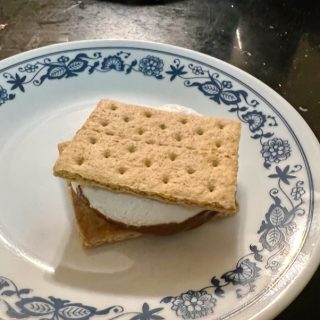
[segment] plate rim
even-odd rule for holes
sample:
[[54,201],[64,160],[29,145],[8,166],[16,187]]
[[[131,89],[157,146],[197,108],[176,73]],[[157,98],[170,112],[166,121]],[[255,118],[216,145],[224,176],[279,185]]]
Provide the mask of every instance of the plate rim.
[[[72,50],[79,49],[93,49],[89,47],[83,47],[83,45],[91,45],[104,47],[104,49],[110,48],[112,43],[114,47],[134,47],[148,50],[154,50],[154,46],[163,53],[175,55],[177,51],[187,59],[195,55],[199,61],[212,67],[215,63],[221,66],[229,68],[231,71],[237,74],[236,80],[247,86],[255,93],[264,99],[266,91],[275,98],[281,101],[281,107],[287,108],[297,118],[304,123],[305,134],[311,139],[307,142],[313,145],[308,147],[320,152],[320,146],[317,138],[308,124],[295,108],[274,90],[260,80],[243,70],[235,66],[220,59],[192,50],[168,44],[140,40],[102,39],[96,39],[94,40],[83,40],[54,44],[37,48],[11,56],[0,61],[0,72],[27,61],[26,56],[30,59],[41,58],[39,56],[31,58],[34,55],[40,53],[45,56],[49,54],[52,55],[68,49]],[[310,280],[320,263],[320,238],[317,243],[309,260],[303,266],[290,285],[292,290],[288,290],[289,286],[281,291],[279,296],[263,308],[259,314],[253,316],[251,319],[267,319],[278,314],[296,298]],[[252,83],[259,86],[259,90],[264,92],[263,96],[248,84],[244,83],[240,80],[242,75],[244,76]],[[310,231],[310,228],[306,234],[306,238],[299,250],[297,257],[306,245]],[[310,177],[313,179],[310,163],[307,160],[310,170]],[[292,262],[288,270],[296,263],[296,257]],[[230,76],[229,72],[219,70],[224,73]],[[2,69],[1,65],[8,65]],[[295,131],[292,130],[292,133],[295,137]],[[264,101],[268,104],[268,99]],[[314,206],[314,210],[318,207]],[[279,110],[275,108],[274,111]],[[298,140],[300,146],[300,141]]]

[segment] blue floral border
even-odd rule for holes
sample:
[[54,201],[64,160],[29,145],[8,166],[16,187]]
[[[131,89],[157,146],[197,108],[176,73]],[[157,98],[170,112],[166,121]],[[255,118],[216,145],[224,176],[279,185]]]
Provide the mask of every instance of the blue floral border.
[[[279,125],[276,116],[265,113],[258,100],[250,100],[247,90],[234,90],[234,85],[229,79],[233,77],[219,70],[213,72],[214,68],[199,62],[186,64],[181,62],[182,57],[190,62],[190,58],[175,56],[170,65],[166,66],[163,60],[151,50],[145,49],[149,54],[139,59],[135,58],[128,48],[103,56],[102,52],[92,48],[86,50],[95,51],[90,55],[81,51],[73,57],[62,55],[55,59],[47,57],[30,59],[27,63],[20,63],[18,69],[12,73],[9,68],[1,74],[6,84],[0,85],[0,106],[26,92],[29,86],[40,86],[45,82],[76,77],[85,72],[90,75],[96,73],[118,72],[127,75],[133,72],[158,80],[181,81],[185,87],[197,89],[201,94],[235,114],[240,121],[247,126],[252,138],[259,143],[264,166],[268,171],[274,166],[268,177],[275,180],[276,184],[269,192],[272,202],[258,231],[260,245],[249,245],[249,252],[236,263],[235,268],[218,277],[212,277],[210,285],[199,290],[190,290],[177,296],[166,296],[159,303],[168,304],[178,317],[185,319],[196,319],[212,314],[219,299],[225,297],[227,286],[235,286],[236,297],[241,298],[254,291],[255,281],[259,278],[263,260],[265,268],[275,270],[280,267],[279,257],[288,254],[290,246],[290,238],[297,229],[296,218],[305,214],[305,203],[303,199],[305,182],[298,178],[298,174],[304,167],[300,164],[290,164],[284,163],[290,158],[292,151],[289,141],[281,137],[276,137],[273,129]],[[87,320],[99,315],[104,315],[110,320],[124,316],[133,320],[142,319],[164,319],[160,314],[164,307],[151,309],[148,303],[143,303],[141,312],[125,312],[123,306],[111,306],[101,310],[78,303],[74,303],[52,297],[44,298],[30,295],[31,289],[18,289],[12,280],[0,276],[0,298],[7,307],[6,313],[9,318],[36,318],[50,315],[52,319],[70,319]],[[306,169],[310,178],[310,173],[304,153],[292,130],[277,111],[272,109],[282,119],[298,144],[306,165]],[[312,184],[310,190],[312,195]]]

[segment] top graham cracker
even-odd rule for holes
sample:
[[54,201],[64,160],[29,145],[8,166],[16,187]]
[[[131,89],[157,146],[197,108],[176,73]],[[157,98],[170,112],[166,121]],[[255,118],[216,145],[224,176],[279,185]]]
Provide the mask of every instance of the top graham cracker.
[[240,122],[231,120],[164,111],[110,100],[101,100],[82,127],[76,134],[72,141],[68,143],[59,157],[54,167],[54,175],[89,185],[106,188],[112,191],[130,193],[167,202],[196,206],[225,213],[234,213],[237,209],[235,196],[237,184],[238,158],[238,151],[240,136]]

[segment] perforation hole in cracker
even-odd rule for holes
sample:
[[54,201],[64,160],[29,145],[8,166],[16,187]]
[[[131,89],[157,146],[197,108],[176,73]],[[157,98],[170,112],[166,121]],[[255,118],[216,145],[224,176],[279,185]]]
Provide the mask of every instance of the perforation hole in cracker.
[[138,127],[137,132],[139,135],[143,135],[145,133],[145,129],[141,128],[139,128]]
[[219,165],[219,161],[217,159],[213,159],[215,160],[212,160],[212,165],[213,167],[217,167]]
[[80,166],[84,163],[84,158],[81,156],[76,159],[76,164]]
[[115,104],[111,104],[111,105],[110,109],[114,111],[117,110],[117,106]]
[[104,158],[109,158],[111,154],[109,150],[105,150],[103,154]]
[[105,127],[109,124],[107,120],[103,120],[100,122],[101,126]]
[[166,130],[166,125],[165,124],[161,124],[159,125],[160,129],[164,130],[165,128]]
[[182,136],[181,133],[176,133],[174,137],[176,141],[180,142],[182,140]]
[[196,133],[199,135],[203,135],[204,132],[202,128],[197,128]]
[[151,118],[152,114],[150,111],[146,111],[145,110],[144,115],[146,118]]
[[165,175],[166,176],[163,176],[162,180],[164,184],[167,184],[169,181],[169,177]]
[[144,163],[146,167],[151,167],[152,163],[150,159],[146,159],[145,158]]
[[188,122],[186,118],[182,118],[181,120],[180,118],[180,123],[185,124]]
[[129,145],[127,149],[130,153],[134,153],[136,150],[136,146],[134,145]]
[[93,137],[91,137],[90,136],[89,141],[91,144],[96,144],[97,140],[97,138]]
[[122,175],[127,171],[127,169],[123,167],[119,167],[121,168],[118,168],[118,172]]
[[172,162],[173,161],[177,158],[177,155],[174,153],[173,152],[169,153],[169,158]]

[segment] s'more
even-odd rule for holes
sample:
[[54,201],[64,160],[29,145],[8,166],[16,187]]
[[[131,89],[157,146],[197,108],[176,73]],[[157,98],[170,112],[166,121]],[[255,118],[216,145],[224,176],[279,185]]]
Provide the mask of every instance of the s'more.
[[168,111],[103,99],[99,103],[72,139],[59,145],[59,156],[54,166],[54,175],[65,179],[68,184],[74,207],[75,217],[82,242],[85,247],[93,247],[106,243],[110,243],[137,237],[145,234],[166,235],[188,230],[197,227],[215,217],[228,217],[239,211],[236,199],[239,143],[241,126],[239,121]]

